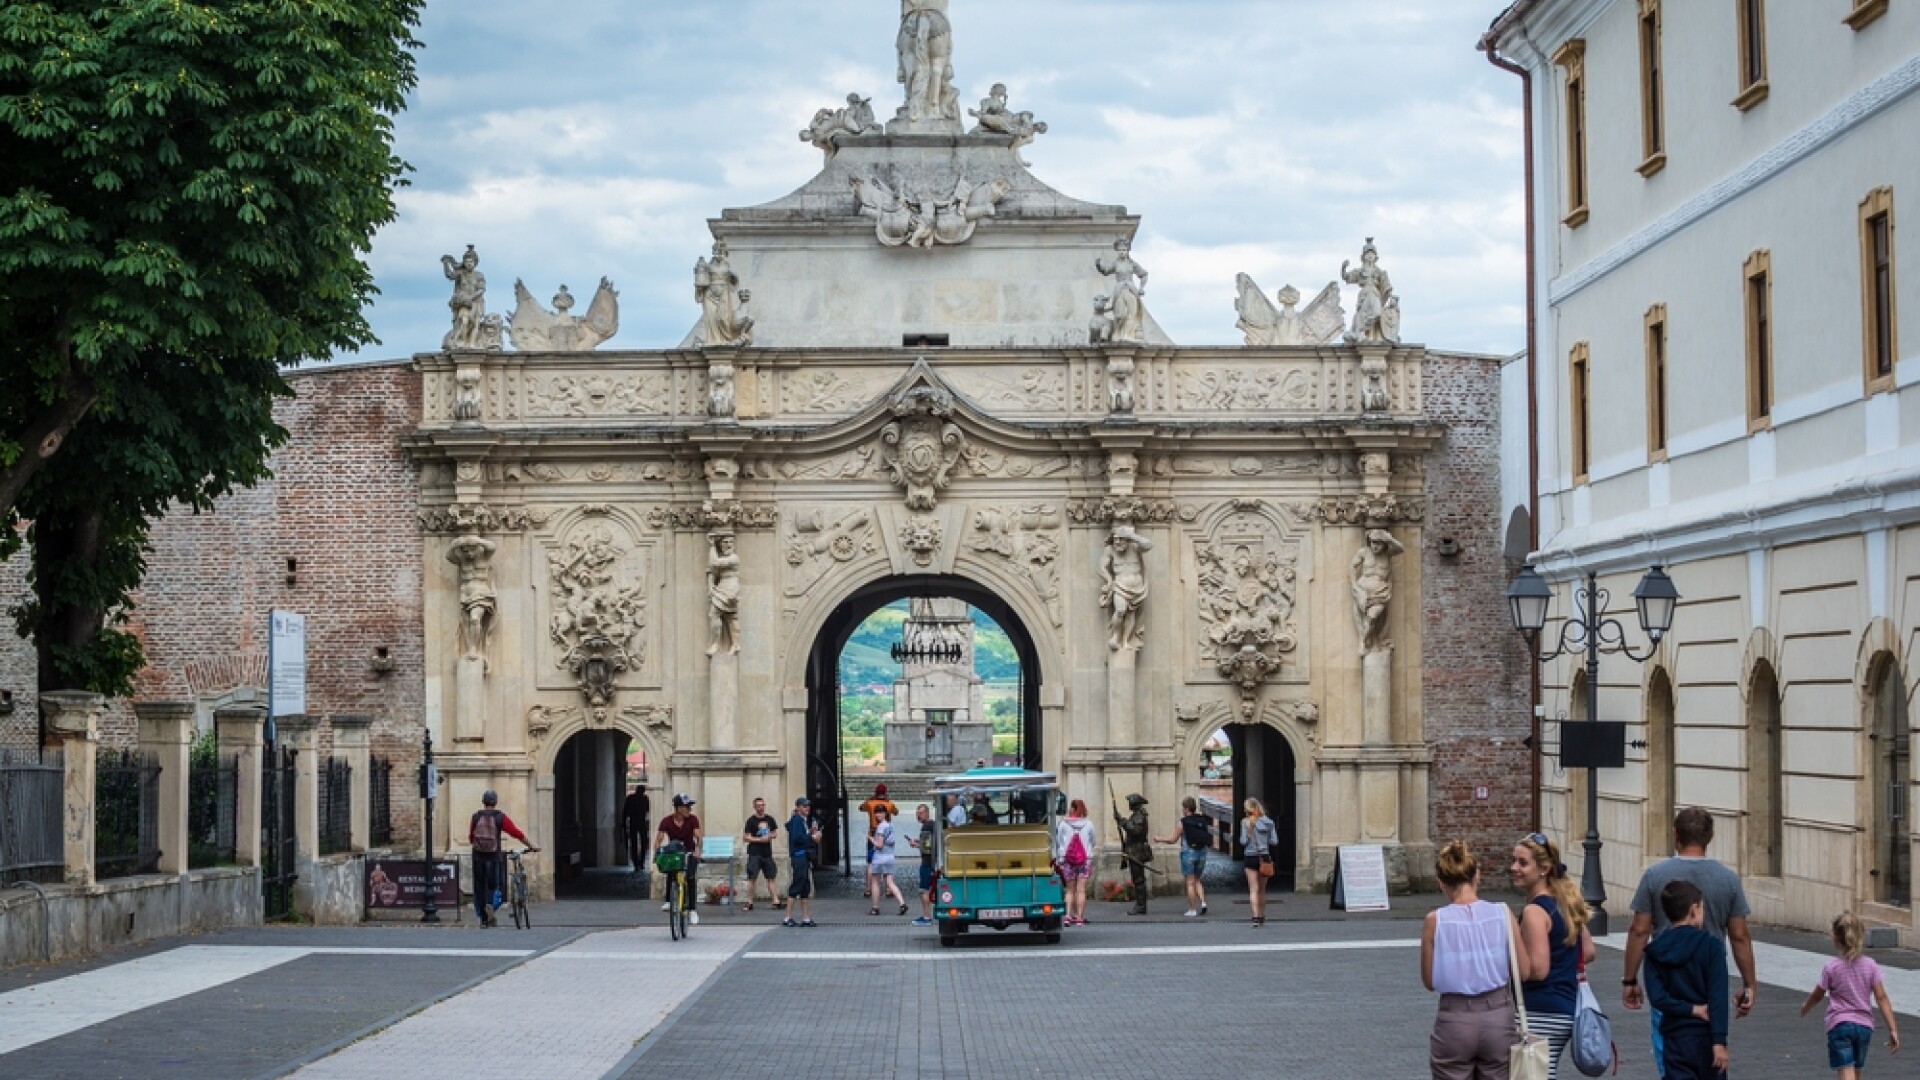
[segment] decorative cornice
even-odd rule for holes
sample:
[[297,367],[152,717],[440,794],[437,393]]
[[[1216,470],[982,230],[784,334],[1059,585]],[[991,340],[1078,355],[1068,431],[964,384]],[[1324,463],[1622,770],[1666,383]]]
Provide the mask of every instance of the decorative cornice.
[[548,511],[536,508],[514,507],[493,507],[471,503],[456,503],[438,507],[421,508],[416,516],[423,531],[429,534],[442,535],[495,532],[518,532],[545,524],[549,517]]
[[1199,517],[1199,508],[1186,504],[1177,504],[1171,500],[1158,500],[1124,496],[1096,499],[1071,499],[1067,505],[1067,517],[1075,524],[1167,524],[1175,521],[1192,522]]
[[1425,505],[1421,498],[1389,494],[1343,497],[1328,497],[1316,503],[1291,504],[1289,509],[1303,520],[1338,526],[1375,526],[1418,523],[1424,521]]
[[647,513],[646,519],[650,527],[663,530],[671,528],[682,531],[706,531],[720,529],[770,529],[776,526],[778,519],[777,505],[770,503],[725,502],[717,504],[709,501],[697,506],[671,506],[657,507]]

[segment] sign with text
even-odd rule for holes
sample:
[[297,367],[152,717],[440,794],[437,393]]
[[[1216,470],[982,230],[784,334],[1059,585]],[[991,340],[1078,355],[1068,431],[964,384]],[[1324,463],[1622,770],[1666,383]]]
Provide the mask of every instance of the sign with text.
[[[427,894],[428,870],[426,861],[417,859],[369,859],[367,863],[366,904],[368,910],[389,909],[416,909],[424,907]],[[435,903],[438,907],[458,909],[460,903],[457,864],[451,861],[435,861],[434,868]]]
[[305,619],[302,614],[274,609],[270,614],[269,681],[270,716],[274,717],[304,715],[306,711]]
[[1384,848],[1378,845],[1344,845],[1338,848],[1332,890],[1331,908],[1348,912],[1389,910],[1388,885],[1384,861]]

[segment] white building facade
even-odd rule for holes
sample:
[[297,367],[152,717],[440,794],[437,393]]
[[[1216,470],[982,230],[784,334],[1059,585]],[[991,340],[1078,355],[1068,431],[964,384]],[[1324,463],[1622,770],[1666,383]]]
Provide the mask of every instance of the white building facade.
[[[1669,853],[1672,810],[1700,804],[1718,821],[1712,854],[1741,871],[1759,921],[1820,929],[1848,908],[1914,942],[1912,708],[1920,635],[1920,358],[1898,333],[1899,310],[1920,311],[1920,273],[1899,274],[1895,215],[1920,189],[1920,6],[1875,0],[1521,0],[1498,17],[1482,44],[1524,71],[1530,127],[1533,460],[1537,489],[1534,565],[1556,586],[1555,618],[1571,613],[1570,587],[1594,570],[1630,627],[1633,585],[1650,564],[1665,564],[1684,598],[1671,634],[1645,664],[1611,655],[1600,666],[1599,719],[1629,722],[1627,767],[1597,773],[1609,910],[1622,912],[1643,867]],[[1558,722],[1587,718],[1581,657],[1568,657],[1542,668],[1542,818],[1574,852],[1586,822],[1585,773],[1557,768]]]

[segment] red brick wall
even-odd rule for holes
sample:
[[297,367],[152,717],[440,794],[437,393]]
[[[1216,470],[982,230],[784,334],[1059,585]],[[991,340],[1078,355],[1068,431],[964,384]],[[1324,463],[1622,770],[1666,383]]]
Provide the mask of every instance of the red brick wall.
[[[395,762],[393,807],[396,843],[417,842],[418,803],[401,791],[417,759],[424,704],[422,537],[416,520],[418,475],[401,450],[400,438],[420,422],[418,377],[403,363],[313,369],[290,375],[298,397],[278,405],[275,415],[292,436],[274,457],[272,479],[222,500],[212,514],[178,513],[156,524],[147,578],[139,594],[133,629],[145,644],[148,666],[139,676],[135,695],[142,700],[188,700],[245,685],[261,686],[265,671],[267,612],[276,607],[302,612],[307,620],[308,713],[322,719],[338,713],[371,714],[374,752]],[[129,742],[135,737],[131,708],[127,702],[114,702],[104,725],[103,742]],[[377,647],[386,647],[395,664],[391,674],[377,675],[371,665]],[[322,727],[323,755],[330,747],[330,731]],[[288,583],[287,559],[296,560],[292,584]]]
[[[1423,673],[1425,736],[1435,755],[1430,784],[1431,827],[1436,844],[1465,839],[1484,866],[1504,867],[1512,843],[1532,826],[1529,752],[1522,742],[1530,732],[1531,707],[1526,650],[1510,622],[1503,593],[1517,567],[1503,557],[1500,482],[1500,361],[1487,357],[1429,354],[1423,388],[1429,416],[1448,426],[1444,446],[1430,459],[1422,567],[1426,586]],[[1443,558],[1436,549],[1443,537],[1459,543],[1460,554]],[[1475,798],[1479,786],[1488,789],[1485,801]]]

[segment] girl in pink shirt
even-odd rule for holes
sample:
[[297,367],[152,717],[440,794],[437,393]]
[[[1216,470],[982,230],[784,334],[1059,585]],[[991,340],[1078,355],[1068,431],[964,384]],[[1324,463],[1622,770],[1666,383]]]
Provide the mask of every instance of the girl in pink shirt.
[[1872,1008],[1876,1002],[1887,1023],[1889,1052],[1897,1054],[1900,1045],[1896,1021],[1878,964],[1861,955],[1865,929],[1855,914],[1846,911],[1833,920],[1832,937],[1838,956],[1825,965],[1819,981],[1800,1010],[1803,1016],[1824,998],[1829,998],[1826,1014],[1827,1037],[1830,1067],[1836,1070],[1839,1080],[1859,1080],[1864,1068],[1873,1032]]

